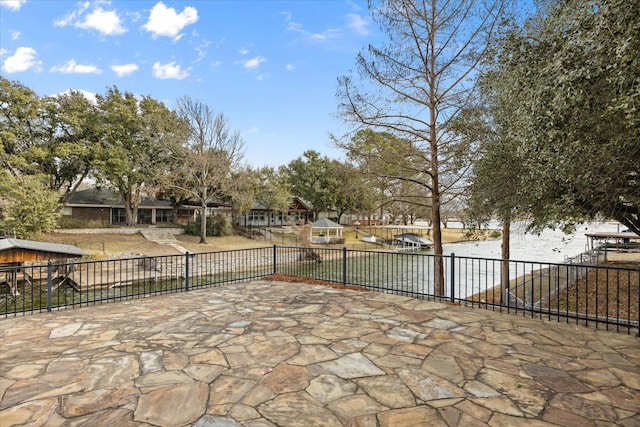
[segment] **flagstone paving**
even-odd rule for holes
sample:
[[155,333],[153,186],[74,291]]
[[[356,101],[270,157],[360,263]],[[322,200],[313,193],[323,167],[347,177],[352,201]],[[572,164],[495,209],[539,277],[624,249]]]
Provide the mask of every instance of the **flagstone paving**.
[[335,289],[314,285],[261,281],[9,319],[0,321],[0,426],[195,426],[199,427],[334,426],[640,426],[640,339],[629,335],[380,293]]

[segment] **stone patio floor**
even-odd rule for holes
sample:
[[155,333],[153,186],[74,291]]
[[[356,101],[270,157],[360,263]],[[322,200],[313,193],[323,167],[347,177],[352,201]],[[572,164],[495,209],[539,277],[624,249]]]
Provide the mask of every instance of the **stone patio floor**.
[[380,293],[333,289],[316,285],[258,281],[10,319],[0,321],[0,425],[65,426],[376,426],[640,426],[640,341],[636,336]]

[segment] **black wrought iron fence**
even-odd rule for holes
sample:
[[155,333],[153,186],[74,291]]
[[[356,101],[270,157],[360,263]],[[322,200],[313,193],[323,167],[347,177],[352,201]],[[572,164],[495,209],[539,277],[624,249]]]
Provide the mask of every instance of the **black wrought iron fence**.
[[[583,263],[560,264],[435,255],[423,252],[393,252],[340,249],[273,246],[269,247],[179,255],[82,262],[62,262],[0,267],[0,316],[42,312],[151,296],[161,294],[188,291],[192,289],[260,279],[275,273],[362,287],[369,290],[444,301],[531,316],[632,332],[639,329],[640,270],[636,268],[603,266]],[[435,269],[442,265],[444,292],[434,281]]]

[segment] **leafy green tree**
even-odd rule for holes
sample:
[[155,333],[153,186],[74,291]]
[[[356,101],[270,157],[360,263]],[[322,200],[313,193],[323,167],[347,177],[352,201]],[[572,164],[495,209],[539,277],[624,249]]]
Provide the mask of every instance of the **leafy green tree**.
[[621,0],[597,0],[589,1],[569,0],[561,2],[549,2],[521,28],[514,28],[502,39],[494,64],[495,81],[500,81],[498,97],[509,100],[511,114],[515,117],[508,130],[517,143],[517,154],[523,163],[521,191],[533,200],[528,207],[533,219],[531,227],[536,231],[548,226],[570,226],[574,223],[599,216],[616,220],[640,234],[640,123],[640,79],[640,3]]
[[335,206],[337,217],[337,222],[340,223],[343,215],[347,213],[356,213],[371,212],[374,208],[371,202],[374,198],[374,190],[370,183],[357,167],[350,163],[333,160],[331,163],[331,173],[338,183],[335,196]]
[[38,175],[43,174],[47,176],[46,182],[49,188],[60,192],[62,202],[69,200],[82,181],[91,173],[98,139],[96,128],[99,123],[95,106],[81,92],[73,91],[64,94],[43,98],[39,98],[29,89],[16,82],[12,82],[0,77],[0,101],[2,114],[0,121],[0,138],[2,142],[0,161],[4,167],[15,175],[21,174]]
[[265,166],[258,170],[259,179],[255,197],[257,202],[261,204],[270,212],[279,213],[281,216],[287,213],[292,203],[291,185],[288,179],[285,169],[277,170],[272,167]]
[[56,228],[61,215],[59,197],[57,192],[48,188],[46,184],[46,176],[26,175],[17,177],[5,170],[0,172],[0,192],[4,205],[3,214],[4,218],[0,222],[0,228],[7,233],[12,234],[19,238],[28,239],[37,237],[43,233],[49,232]]
[[314,212],[314,218],[316,218],[320,212],[325,211],[335,206],[339,182],[333,174],[331,167],[331,160],[325,156],[321,156],[316,150],[309,150],[304,152],[302,156],[291,161],[286,167],[290,184],[293,195],[300,197],[311,204]]
[[236,170],[232,171],[232,176],[229,187],[227,188],[226,195],[231,202],[233,224],[238,224],[238,219],[240,215],[244,215],[250,212],[256,197],[260,180],[259,172],[248,166],[244,166]]
[[[452,124],[461,109],[474,105],[479,100],[472,84],[483,54],[501,16],[503,1],[464,0],[452,2],[439,2],[423,0],[385,0],[370,3],[373,17],[388,38],[388,43],[380,46],[370,46],[357,56],[357,69],[361,80],[368,84],[360,84],[350,76],[340,78],[338,92],[340,115],[362,129],[368,128],[393,135],[403,142],[404,156],[390,159],[394,168],[418,169],[420,180],[417,184],[424,187],[425,206],[429,204],[433,226],[434,253],[443,254],[440,220],[440,209],[444,193],[460,187],[460,180],[473,157],[473,148],[458,139],[452,131]],[[443,258],[437,256],[434,271],[435,294],[445,295]],[[411,173],[401,173],[401,179],[411,180]]]
[[93,170],[97,147],[99,141],[98,128],[100,122],[96,106],[82,92],[71,91],[67,93],[43,99],[45,118],[45,135],[40,144],[28,154],[28,160],[37,165],[39,171],[47,175],[49,188],[60,191],[63,204],[70,199],[83,181],[88,177]]
[[137,224],[137,213],[139,204],[144,194],[152,194],[156,180],[166,169],[170,156],[175,151],[171,147],[184,139],[182,123],[175,113],[167,108],[160,102],[150,97],[138,98],[129,92],[122,93],[115,86],[108,89],[106,94],[96,96],[101,120],[99,129],[100,145],[96,158],[96,176],[100,182],[116,190],[123,199],[127,225],[131,226]]
[[18,82],[9,81],[0,75],[0,163],[4,169],[10,172],[14,177],[22,173],[38,173],[31,166],[25,157],[27,150],[37,142],[41,140],[42,128],[42,101],[32,90]]

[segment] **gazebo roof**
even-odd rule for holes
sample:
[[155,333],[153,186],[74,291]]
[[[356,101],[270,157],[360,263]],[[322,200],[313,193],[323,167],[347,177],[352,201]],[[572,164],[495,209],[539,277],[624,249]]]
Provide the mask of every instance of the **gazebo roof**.
[[312,223],[312,227],[315,228],[329,228],[333,229],[338,228],[344,228],[343,226],[327,218],[322,218]]

